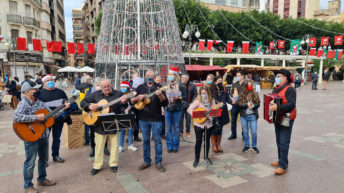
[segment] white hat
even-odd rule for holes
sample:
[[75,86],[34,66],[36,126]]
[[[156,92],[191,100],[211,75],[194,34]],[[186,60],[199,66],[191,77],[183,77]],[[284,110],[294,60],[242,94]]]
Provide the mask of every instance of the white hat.
[[54,78],[52,75],[46,75],[46,77],[45,75],[43,79],[42,77],[42,81],[43,83],[49,78],[55,79]]

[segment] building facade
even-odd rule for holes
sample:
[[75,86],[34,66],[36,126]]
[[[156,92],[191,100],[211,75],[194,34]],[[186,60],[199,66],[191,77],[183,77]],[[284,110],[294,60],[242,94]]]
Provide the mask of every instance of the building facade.
[[[55,71],[52,66],[58,65],[62,66],[64,63],[64,54],[53,54],[46,51],[46,41],[56,40],[65,42],[63,35],[65,32],[63,10],[63,0],[0,0],[0,5],[3,9],[0,13],[0,34],[5,38],[0,41],[0,70],[3,76],[4,73],[14,76],[18,76],[20,80],[24,80],[24,75],[28,73],[33,76],[36,73],[42,73]],[[59,9],[54,1],[57,1],[62,9],[62,13],[60,17],[63,25],[57,27],[53,27],[52,22],[54,11],[52,11],[52,6],[54,3],[56,9]],[[18,37],[27,38],[27,51],[20,51],[16,50],[16,38]],[[32,39],[40,39],[42,44],[43,52],[33,51]],[[57,39],[54,35],[57,31],[61,32],[59,37]]]
[[[82,9],[78,8],[79,9],[73,9],[72,11],[73,29],[73,34],[74,42],[75,44],[80,43],[84,44],[84,35],[82,20],[83,13]],[[75,54],[74,59],[75,57],[75,64],[68,64],[71,66],[84,66],[84,60],[85,54]],[[87,48],[87,47],[88,46],[84,47]]]
[[324,21],[332,21],[340,23],[343,21],[344,21],[344,11],[342,14],[341,11],[341,0],[333,0],[328,2],[328,9],[323,9],[319,10],[314,13],[314,18]]
[[206,6],[212,10],[216,10],[221,9],[231,12],[235,12],[248,11],[256,10],[265,11],[266,7],[260,5],[265,5],[267,0],[198,0],[201,2],[205,3]]
[[320,9],[320,0],[268,0],[268,11],[280,16],[280,17],[285,18],[303,18],[310,19],[314,18],[314,12]]

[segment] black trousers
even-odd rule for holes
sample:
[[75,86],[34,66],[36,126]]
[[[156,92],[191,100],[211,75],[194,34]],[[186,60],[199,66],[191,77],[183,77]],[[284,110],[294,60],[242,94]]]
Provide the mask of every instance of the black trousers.
[[318,81],[312,81],[312,90],[316,90],[317,88]]
[[95,136],[95,127],[94,126],[90,126],[90,143],[92,148],[94,149],[95,147],[95,140],[94,142]]
[[[200,157],[200,154],[202,146],[203,138],[204,128],[201,128],[197,126],[194,126],[194,128],[196,136],[195,153],[195,160],[199,161]],[[213,130],[210,128],[206,130],[206,144],[207,142],[206,150],[206,154],[209,155],[210,139],[211,131]]]

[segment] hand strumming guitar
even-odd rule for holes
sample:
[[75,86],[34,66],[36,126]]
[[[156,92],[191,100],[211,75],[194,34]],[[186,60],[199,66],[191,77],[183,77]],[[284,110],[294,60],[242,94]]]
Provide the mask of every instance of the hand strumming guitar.
[[126,104],[128,99],[127,95],[125,95],[121,96],[120,100],[121,98],[121,103],[124,104]]
[[157,90],[156,93],[156,94],[158,97],[160,101],[161,102],[165,100],[165,99],[164,95],[163,95],[161,90]]
[[45,115],[43,114],[40,114],[36,115],[36,120],[40,121],[44,121],[45,117]]
[[65,103],[65,107],[64,110],[66,110],[70,108],[70,103]]
[[93,103],[92,102],[89,106],[89,109],[92,111],[97,111],[98,109],[98,105]]

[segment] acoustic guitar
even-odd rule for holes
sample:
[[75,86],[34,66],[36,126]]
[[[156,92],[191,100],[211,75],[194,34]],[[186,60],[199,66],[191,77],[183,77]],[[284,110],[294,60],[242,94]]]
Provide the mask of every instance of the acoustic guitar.
[[[65,103],[52,111],[50,112],[46,109],[41,109],[37,111],[36,111],[34,115],[44,114],[45,116],[44,121],[39,121],[37,120],[31,123],[23,123],[13,122],[13,128],[17,136],[21,139],[28,142],[34,142],[38,140],[42,135],[45,129],[53,126],[55,121],[53,116],[65,107]],[[68,103],[74,103],[78,96],[74,96],[69,99],[68,98]]]
[[[198,123],[198,124],[202,124],[208,119],[206,115],[205,117],[199,118],[194,118],[194,121]],[[225,105],[221,102],[222,103],[219,103],[211,107],[211,109],[219,109],[223,107],[221,106]],[[207,111],[207,109],[205,108],[198,108],[194,110],[194,112],[197,111],[195,112],[200,111]]]
[[[143,100],[144,101],[140,101],[138,102],[134,105],[136,109],[141,110],[149,104],[150,104],[150,98],[155,95],[156,92],[153,92],[147,95],[146,96]],[[159,89],[160,91],[164,91],[168,89],[168,86],[164,86]]]
[[[100,100],[100,101],[97,103],[98,107],[97,111],[88,111],[90,112],[83,111],[82,114],[83,121],[88,125],[94,125],[98,119],[99,116],[103,114],[106,114],[110,112],[110,106],[111,106],[121,101],[121,98],[118,98],[114,100],[110,102],[109,102],[105,99]],[[136,92],[134,91],[127,94],[125,95],[129,98],[136,96]]]

